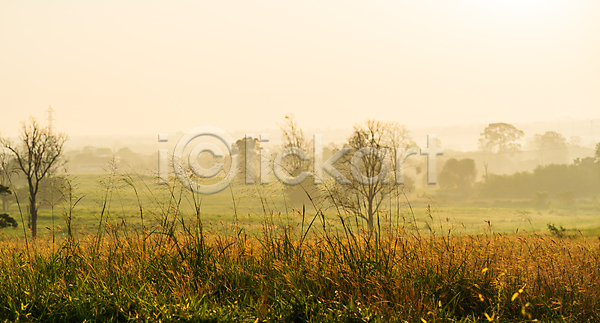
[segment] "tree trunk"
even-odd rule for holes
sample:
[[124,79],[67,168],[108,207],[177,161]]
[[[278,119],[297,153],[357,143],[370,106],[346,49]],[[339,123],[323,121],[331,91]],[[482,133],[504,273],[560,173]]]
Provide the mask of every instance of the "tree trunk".
[[30,207],[29,207],[31,222],[31,230],[32,238],[36,239],[37,233],[37,213],[36,200],[35,195],[30,195]]
[[368,204],[368,219],[367,221],[369,232],[371,232],[373,231],[374,223],[374,218],[372,202],[373,201],[369,201]]

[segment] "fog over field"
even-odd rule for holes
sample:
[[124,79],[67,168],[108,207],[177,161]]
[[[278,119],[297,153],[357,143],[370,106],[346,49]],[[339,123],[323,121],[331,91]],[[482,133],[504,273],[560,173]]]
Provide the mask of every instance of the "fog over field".
[[[165,148],[171,156],[178,140],[197,126],[213,126],[225,130],[235,142],[247,134],[271,136],[263,145],[275,154],[289,144],[282,132],[290,115],[309,150],[314,134],[321,134],[330,155],[348,143],[356,127],[370,120],[394,123],[407,129],[406,137],[414,147],[427,148],[427,135],[435,134],[444,152],[437,160],[440,175],[448,160],[472,160],[471,168],[469,178],[462,188],[450,183],[427,184],[426,155],[407,158],[406,175],[416,187],[435,195],[470,190],[457,200],[480,199],[491,176],[509,176],[553,164],[574,165],[574,161],[594,158],[600,135],[600,42],[599,4],[594,1],[506,1],[484,0],[449,2],[406,2],[384,1],[373,4],[326,2],[309,2],[302,5],[273,1],[257,3],[184,2],[176,3],[156,2],[46,3],[10,2],[0,5],[2,55],[0,80],[1,136],[17,140],[22,122],[33,116],[42,124],[69,136],[64,149],[65,172],[76,175],[110,173],[110,163],[151,176],[158,174],[158,151]],[[500,142],[483,138],[487,128],[495,124],[511,125],[516,137]],[[546,192],[542,184],[531,186],[521,199],[534,199],[535,192]],[[203,166],[219,161],[206,152],[199,156]],[[566,192],[579,190],[564,181],[552,182]],[[583,198],[595,198],[595,189],[575,196]],[[158,142],[158,134],[168,134],[169,142]],[[556,191],[547,198],[558,198]]]

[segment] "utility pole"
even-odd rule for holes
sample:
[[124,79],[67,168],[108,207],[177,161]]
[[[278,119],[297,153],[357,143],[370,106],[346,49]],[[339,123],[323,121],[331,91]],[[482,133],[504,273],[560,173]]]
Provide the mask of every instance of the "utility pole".
[[50,133],[52,133],[54,132],[55,122],[55,110],[51,108],[51,106],[49,106],[49,107],[46,111],[46,119],[48,128]]

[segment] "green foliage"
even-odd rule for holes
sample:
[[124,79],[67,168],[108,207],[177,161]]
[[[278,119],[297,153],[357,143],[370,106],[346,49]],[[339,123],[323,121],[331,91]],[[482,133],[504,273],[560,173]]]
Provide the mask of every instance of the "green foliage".
[[534,198],[535,192],[547,192],[551,196],[557,196],[566,203],[571,203],[575,197],[585,197],[594,195],[600,193],[600,164],[592,158],[586,158],[582,160],[577,160],[572,164],[553,164],[545,166],[539,166],[532,172],[522,172],[511,175],[490,175],[480,188],[480,196],[488,198]]
[[9,188],[10,187],[8,187],[1,185],[0,186],[0,195],[7,195],[12,194],[12,193]]
[[477,174],[474,160],[466,158],[459,160],[452,158],[445,163],[443,168],[439,175],[440,186],[444,188],[450,188],[465,189],[470,188],[475,180],[476,174]]
[[0,228],[5,228],[11,226],[15,228],[18,226],[16,220],[7,214],[0,214]]
[[562,226],[559,227],[561,228],[557,228],[553,223],[548,223],[547,225],[548,229],[552,235],[558,237],[558,238],[562,238],[565,237],[565,233],[566,229]]

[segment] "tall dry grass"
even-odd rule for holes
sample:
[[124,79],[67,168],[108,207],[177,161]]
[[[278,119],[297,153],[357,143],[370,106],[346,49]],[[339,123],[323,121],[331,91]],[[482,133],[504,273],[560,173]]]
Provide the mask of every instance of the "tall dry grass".
[[600,313],[600,290],[599,241],[589,238],[561,239],[544,236],[522,236],[493,234],[474,236],[419,237],[399,230],[379,235],[352,231],[322,234],[303,239],[304,233],[285,230],[277,235],[271,226],[265,224],[262,237],[248,237],[243,230],[228,236],[212,236],[204,233],[200,223],[188,224],[181,222],[181,231],[126,232],[124,227],[107,226],[103,240],[93,236],[78,240],[69,237],[52,249],[52,242],[39,240],[30,244],[28,252],[23,242],[14,241],[4,245],[0,255],[0,316],[9,321],[123,321],[132,320],[157,321],[238,320],[303,321],[435,321],[446,319],[473,321],[595,321]]
[[362,322],[395,321],[422,322],[450,321],[469,322],[543,321],[576,322],[597,321],[600,314],[600,240],[591,238],[561,238],[542,235],[502,235],[488,231],[480,235],[461,236],[432,234],[422,235],[417,231],[378,221],[375,232],[358,230],[339,214],[340,227],[328,227],[326,217],[321,211],[311,215],[301,211],[301,225],[296,227],[279,224],[267,216],[260,235],[249,235],[243,227],[233,225],[226,234],[207,233],[203,226],[200,203],[191,218],[180,213],[178,198],[173,194],[173,204],[169,205],[158,225],[146,227],[144,221],[145,209],[140,205],[139,209],[142,226],[129,225],[124,221],[107,221],[108,208],[103,208],[96,234],[80,238],[70,231],[73,210],[78,200],[71,196],[65,218],[69,230],[66,238],[5,241],[0,252],[0,319],[7,321],[71,322],[88,321],[199,321]]

